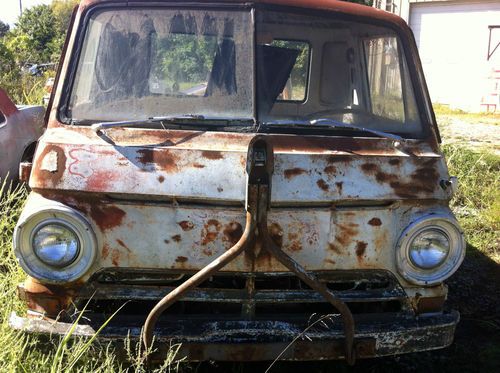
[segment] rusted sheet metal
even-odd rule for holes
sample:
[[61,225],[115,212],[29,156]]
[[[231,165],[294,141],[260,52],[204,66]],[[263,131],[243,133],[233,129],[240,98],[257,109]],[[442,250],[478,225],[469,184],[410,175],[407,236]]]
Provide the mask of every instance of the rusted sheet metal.
[[[59,129],[49,131],[50,143],[40,142],[30,185],[33,189],[51,189],[125,195],[130,197],[145,195],[196,201],[204,200],[239,203],[245,200],[245,170],[246,148],[253,134],[235,134],[168,131],[129,130],[125,131],[112,130],[115,146],[85,130]],[[275,170],[272,182],[274,186],[271,198],[273,205],[325,203],[341,200],[449,199],[449,193],[441,188],[440,182],[448,176],[443,158],[426,145],[416,142],[407,148],[396,149],[390,141],[379,139],[362,139],[268,135],[269,139],[275,148]]]
[[8,174],[10,180],[17,182],[19,174],[19,166],[25,152],[29,145],[36,142],[43,132],[44,128],[43,116],[44,110],[42,106],[22,106],[18,108],[10,99],[4,91],[0,88],[0,113],[3,113],[0,117],[0,180],[3,180]]
[[[119,203],[101,198],[86,198],[82,195],[71,196],[59,194],[57,200],[84,213],[95,226],[99,244],[98,257],[91,273],[107,267],[191,270],[195,271],[201,269],[232,246],[241,236],[245,223],[243,219],[245,212],[242,208],[212,206],[209,211],[204,207],[171,204]],[[418,216],[430,210],[410,204],[397,204],[390,206],[327,208],[273,208],[269,215],[269,231],[274,242],[307,270],[358,269],[386,269],[396,273],[393,250],[399,237],[399,232]],[[287,271],[282,265],[262,248],[257,247],[255,256],[243,255],[227,265],[223,270],[230,272],[249,272],[253,270],[260,272]],[[30,214],[30,207],[50,204],[51,200],[32,192],[23,214]],[[436,212],[450,211],[446,206],[433,205]]]
[[[188,323],[178,322],[159,325],[155,332],[160,352],[152,358],[162,358],[173,341],[182,343],[178,358],[187,356],[189,360],[230,360],[251,361],[274,360],[287,345],[306,328],[308,324],[297,324],[280,321],[217,321],[209,322],[189,320]],[[356,318],[356,339],[361,341],[364,348],[357,348],[356,352],[360,358],[392,355],[446,347],[452,343],[455,327],[459,317],[457,312],[421,316],[419,319],[391,314],[375,318]],[[291,349],[284,354],[282,360],[311,360],[343,358],[343,335],[341,323],[335,320],[328,323],[328,328],[318,327],[308,331],[309,340],[298,341]],[[9,322],[13,328],[33,333],[60,335],[66,334],[73,324],[34,319],[24,319],[12,313]],[[103,341],[120,341],[129,336],[133,341],[137,340],[141,332],[141,320],[131,320],[117,316],[113,323],[102,331],[98,338]],[[93,335],[104,319],[100,318],[90,325],[79,325],[75,328],[74,337],[82,336],[89,337]],[[242,346],[249,347],[247,355],[242,353]],[[172,341],[172,335],[178,336]],[[375,340],[374,346],[369,340]]]
[[41,284],[33,278],[28,277],[26,281],[18,286],[19,298],[25,301],[30,311],[33,311],[48,317],[56,318],[62,310],[66,310],[71,303],[78,286],[71,288],[66,288],[59,286]]

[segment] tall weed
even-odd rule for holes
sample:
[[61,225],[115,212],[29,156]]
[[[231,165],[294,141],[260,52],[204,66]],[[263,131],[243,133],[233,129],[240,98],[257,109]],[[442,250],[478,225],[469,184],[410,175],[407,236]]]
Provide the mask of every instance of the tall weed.
[[444,145],[443,149],[448,163],[450,174],[458,177],[458,190],[451,203],[452,208],[466,231],[468,242],[482,252],[499,263],[500,257],[499,253],[500,227],[500,156],[494,154],[484,150],[478,151],[458,145]]

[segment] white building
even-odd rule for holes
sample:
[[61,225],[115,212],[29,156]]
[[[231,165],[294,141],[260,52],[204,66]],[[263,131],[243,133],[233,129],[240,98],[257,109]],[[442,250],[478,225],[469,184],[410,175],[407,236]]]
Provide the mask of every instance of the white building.
[[500,0],[440,0],[374,0],[374,7],[392,12],[399,15],[406,20],[412,29],[418,46],[432,101],[449,105],[453,108],[476,112],[481,111],[500,112]]

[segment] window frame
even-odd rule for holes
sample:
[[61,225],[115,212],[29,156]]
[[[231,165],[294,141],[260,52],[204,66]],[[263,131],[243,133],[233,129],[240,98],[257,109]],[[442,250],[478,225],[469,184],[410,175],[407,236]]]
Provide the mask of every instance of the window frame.
[[[308,49],[307,64],[306,79],[304,91],[304,98],[301,100],[285,100],[277,99],[275,103],[286,104],[303,104],[307,101],[309,97],[310,77],[311,67],[312,49],[312,45],[310,41],[306,40],[287,38],[278,38],[273,40],[283,41],[288,42],[294,42],[303,43],[307,45]],[[255,61],[255,69],[257,69],[257,61]]]

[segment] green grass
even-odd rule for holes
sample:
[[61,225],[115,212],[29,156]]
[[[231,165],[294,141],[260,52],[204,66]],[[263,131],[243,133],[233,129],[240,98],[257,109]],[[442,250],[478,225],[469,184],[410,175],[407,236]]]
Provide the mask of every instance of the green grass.
[[442,147],[447,159],[450,174],[458,177],[459,185],[458,191],[452,201],[451,205],[467,235],[468,243],[500,265],[499,241],[500,237],[500,156],[496,155],[485,150],[476,150],[457,145],[447,145]]
[[453,109],[448,105],[434,103],[433,106],[436,116],[453,116],[459,118],[463,120],[471,123],[486,122],[492,124],[500,125],[500,113],[488,113],[484,112],[478,113],[472,113],[463,111],[459,109]]

